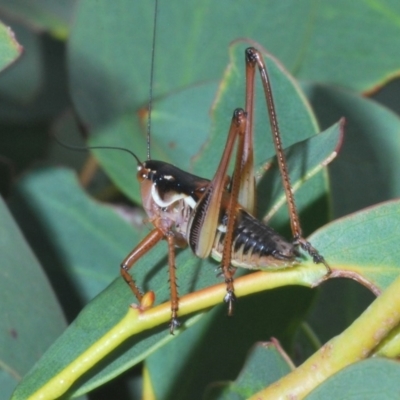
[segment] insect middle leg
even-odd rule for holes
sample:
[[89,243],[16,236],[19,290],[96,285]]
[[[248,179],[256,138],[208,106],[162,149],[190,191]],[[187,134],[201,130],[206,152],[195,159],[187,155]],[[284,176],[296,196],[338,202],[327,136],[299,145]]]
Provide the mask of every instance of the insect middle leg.
[[[189,244],[197,256],[204,258],[210,255],[215,240],[215,236],[218,226],[221,222],[221,214],[226,214],[226,222],[221,263],[221,269],[224,276],[227,287],[227,293],[224,299],[228,304],[228,312],[232,315],[233,303],[235,300],[233,280],[233,276],[235,271],[232,267],[232,253],[234,237],[234,228],[237,215],[238,201],[243,175],[243,170],[247,164],[242,162],[247,116],[243,109],[236,109],[233,114],[230,128],[225,148],[216,173],[196,207],[195,212],[196,216],[193,221],[190,231]],[[226,191],[226,181],[227,173],[236,142],[238,142],[235,166],[232,180],[231,180],[229,192]]]
[[179,299],[178,294],[176,274],[175,251],[175,240],[174,236],[172,232],[167,235],[168,249],[169,277],[170,283],[171,314],[170,329],[170,333],[173,334],[175,328],[179,327],[180,324],[178,320]]
[[[236,298],[234,294],[233,277],[235,270],[231,266],[235,222],[237,215],[237,209],[239,196],[243,191],[243,182],[248,182],[245,171],[247,164],[243,162],[246,133],[246,127],[248,123],[247,113],[240,109],[236,109],[232,119],[232,125],[236,125],[236,134],[238,138],[238,143],[236,153],[236,161],[230,187],[230,195],[227,210],[227,221],[225,238],[221,264],[227,286],[227,293],[224,299],[228,304],[228,315],[232,315],[233,311],[233,303]],[[254,193],[249,197],[249,201],[254,201]],[[254,180],[253,176],[250,178]]]

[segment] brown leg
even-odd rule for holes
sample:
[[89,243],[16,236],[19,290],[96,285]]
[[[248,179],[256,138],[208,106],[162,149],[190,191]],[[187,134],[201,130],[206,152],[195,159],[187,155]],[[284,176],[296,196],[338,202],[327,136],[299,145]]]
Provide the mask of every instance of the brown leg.
[[[242,109],[236,109],[234,113],[224,151],[221,158],[219,165],[215,174],[208,186],[203,196],[196,205],[194,218],[190,230],[188,242],[194,253],[200,258],[205,258],[210,255],[214,241],[216,231],[219,223],[219,219],[221,211],[222,196],[225,190],[226,184],[226,178],[235,143],[238,137],[240,130],[244,131],[244,127],[239,127],[238,118],[243,120],[245,114]],[[236,174],[239,180],[241,174]]]
[[145,254],[157,244],[160,240],[164,238],[164,233],[160,230],[156,228],[149,233],[129,254],[121,264],[121,274],[125,281],[127,282],[135,296],[138,300],[140,302],[142,298],[142,294],[136,285],[136,283],[128,272],[137,260]]
[[233,238],[239,196],[244,186],[242,185],[244,176],[243,170],[246,169],[246,165],[243,161],[243,151],[245,146],[246,128],[248,121],[246,113],[243,110],[237,109],[234,113],[232,120],[231,129],[235,129],[238,142],[235,165],[230,188],[230,195],[227,210],[227,223],[222,256],[221,265],[227,287],[227,293],[224,299],[228,304],[228,315],[233,315],[233,303],[236,299],[234,292],[233,276],[236,270],[231,268],[232,248],[234,237]]
[[167,236],[168,246],[168,252],[169,272],[170,290],[171,308],[171,312],[170,333],[173,334],[175,328],[179,327],[180,324],[178,320],[177,315],[179,307],[179,300],[177,286],[175,256],[175,242],[174,237],[172,232]]
[[246,91],[246,99],[254,97],[254,69],[257,64],[263,85],[273,139],[279,167],[282,179],[288,207],[292,233],[294,238],[294,243],[300,245],[303,249],[309,253],[315,263],[323,263],[327,270],[328,276],[332,271],[324,259],[312,245],[302,237],[302,232],[290,181],[285,155],[283,149],[275,108],[270,81],[264,61],[260,53],[255,48],[248,48],[246,51],[246,67],[247,75],[251,78],[247,80]]
[[[221,268],[224,275],[227,286],[227,294],[224,300],[229,303],[229,313],[232,314],[232,304],[235,299],[233,281],[233,272],[231,269],[232,246],[234,229],[238,200],[238,196],[242,188],[243,169],[245,168],[243,160],[243,153],[245,132],[247,119],[244,110],[237,108],[234,112],[225,148],[220,161],[217,171],[202,197],[196,206],[188,240],[190,246],[196,255],[201,258],[208,257],[211,252],[220,218],[221,208],[225,207],[228,218],[227,223],[227,229],[224,241],[224,249],[221,262]],[[222,200],[223,194],[226,188],[226,179],[230,162],[234,149],[236,140],[238,140],[238,145],[235,165],[228,204],[222,204]]]
[[254,171],[254,136],[253,132],[254,108],[254,88],[255,66],[250,64],[246,65],[246,82],[245,105],[245,110],[247,117],[243,141],[243,149],[241,152],[240,161],[241,165],[240,180],[240,187],[238,195],[238,203],[248,210],[254,216],[256,209],[256,189]]
[[[235,299],[233,281],[233,272],[231,269],[231,263],[234,226],[238,201],[238,195],[241,189],[241,183],[243,167],[242,156],[244,144],[244,139],[247,119],[244,110],[237,108],[234,112],[225,148],[218,168],[216,173],[196,207],[195,214],[190,230],[189,243],[195,254],[201,258],[208,257],[212,249],[217,228],[220,221],[221,207],[226,207],[228,219],[227,224],[227,228],[224,241],[224,249],[221,264],[221,268],[224,275],[227,286],[227,294],[224,300],[229,303],[229,313],[232,314],[232,304]],[[228,204],[222,205],[222,196],[225,190],[226,184],[226,178],[230,162],[233,152],[236,140],[238,140],[238,146],[235,167],[231,184],[231,192],[229,198]]]

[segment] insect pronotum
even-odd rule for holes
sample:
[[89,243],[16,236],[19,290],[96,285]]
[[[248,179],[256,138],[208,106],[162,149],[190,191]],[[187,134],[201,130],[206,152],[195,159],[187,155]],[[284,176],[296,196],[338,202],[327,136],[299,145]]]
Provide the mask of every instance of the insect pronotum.
[[[227,292],[224,299],[228,306],[228,313],[232,314],[235,299],[234,286],[234,274],[237,266],[251,269],[268,268],[284,268],[299,263],[297,247],[300,247],[310,255],[315,263],[324,263],[328,275],[332,270],[319,253],[303,236],[292,190],[285,157],[283,150],[270,82],[265,63],[260,52],[252,46],[245,50],[246,75],[245,108],[234,110],[226,143],[217,171],[211,180],[206,179],[193,175],[165,162],[152,160],[150,156],[150,134],[151,100],[149,104],[148,147],[147,161],[142,162],[133,154],[138,163],[137,178],[140,185],[143,206],[154,228],[147,235],[128,255],[121,264],[121,274],[130,287],[138,301],[142,300],[142,295],[129,271],[137,261],[163,239],[167,240],[170,283],[171,312],[170,333],[179,325],[178,316],[179,307],[178,292],[175,271],[175,247],[190,247],[193,253],[200,258],[212,257],[219,261],[226,285]],[[253,216],[255,205],[255,186],[253,152],[253,128],[254,82],[257,69],[259,72],[263,87],[276,154],[288,206],[293,242],[288,241],[268,226],[259,221]],[[228,168],[236,145],[236,157],[232,178],[227,180]],[[153,36],[153,44],[150,91],[151,96],[154,58],[155,22]]]

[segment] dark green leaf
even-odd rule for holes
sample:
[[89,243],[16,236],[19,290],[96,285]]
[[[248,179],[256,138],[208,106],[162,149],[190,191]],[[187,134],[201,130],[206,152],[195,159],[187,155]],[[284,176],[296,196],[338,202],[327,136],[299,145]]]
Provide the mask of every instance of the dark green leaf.
[[9,213],[8,209],[0,198],[0,212],[1,216],[0,235],[0,243],[2,258],[0,286],[0,302],[2,309],[2,317],[0,321],[0,357],[2,369],[0,376],[2,390],[1,399],[8,399],[17,382],[22,378],[32,366],[36,362],[65,327],[64,319],[60,308],[53,292],[38,262]]
[[211,384],[205,398],[208,400],[219,400],[228,399],[237,400],[246,399],[260,390],[276,381],[291,371],[291,365],[288,364],[288,360],[284,356],[281,349],[272,342],[270,343],[257,343],[251,351],[241,372],[235,382],[227,383],[219,383]]

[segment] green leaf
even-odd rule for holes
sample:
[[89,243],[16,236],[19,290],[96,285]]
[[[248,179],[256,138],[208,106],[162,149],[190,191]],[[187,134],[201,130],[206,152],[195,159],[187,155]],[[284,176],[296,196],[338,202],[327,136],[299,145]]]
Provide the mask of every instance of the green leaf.
[[391,360],[378,358],[361,361],[350,366],[337,373],[307,396],[306,400],[317,400],[322,398],[326,400],[344,398],[350,398],[356,400],[390,400],[396,398],[400,390],[400,383],[398,378],[400,371],[400,367],[398,362]]
[[399,19],[400,5],[396,0],[354,2],[322,0],[314,3],[308,15],[307,28],[303,33],[303,41],[294,70],[297,78],[327,83],[352,89],[356,91],[370,91],[399,75],[400,71],[400,59],[397,53],[393,58],[392,54],[397,46],[396,42],[400,29]]
[[[326,192],[328,192],[328,185],[324,167],[336,157],[342,142],[343,134],[343,119],[320,134],[297,143],[286,150],[287,164],[293,190],[296,194],[296,205],[299,212],[306,212],[315,216],[319,214],[319,218],[303,219],[308,223],[302,226],[304,232],[315,231],[327,217],[325,208],[325,214],[318,209],[318,203],[321,199],[326,201]],[[268,170],[257,187],[258,213],[266,223],[281,227],[289,222],[285,196],[282,190],[282,181],[275,157]]]
[[[306,0],[300,2],[293,0],[281,4],[271,0],[261,3],[236,2],[233,6],[228,0],[219,1],[211,7],[209,0],[195,1],[191,0],[184,3],[170,2],[168,6],[160,5],[158,17],[158,29],[155,76],[155,93],[156,97],[193,84],[219,78],[227,62],[227,54],[223,52],[233,40],[244,37],[255,40],[284,62],[290,71],[303,79],[334,83],[343,86],[364,90],[384,81],[398,71],[399,60],[396,54],[398,30],[396,20],[399,4],[394,0],[379,4],[354,2],[342,12],[345,0],[337,2]],[[148,92],[151,39],[154,4],[144,1],[120,0],[112,4],[103,0],[95,3],[87,2],[78,3],[70,46],[71,86],[74,99],[84,119],[92,125],[111,121],[116,112],[123,113],[145,104]],[[93,104],[93,99],[103,99],[97,104]]]
[[8,399],[13,389],[22,377],[42,355],[65,327],[65,322],[56,298],[37,260],[30,249],[10,214],[2,199],[0,199],[0,212],[1,216],[0,235],[0,245],[2,256],[0,287],[0,302],[3,311],[0,323],[0,352],[1,368],[0,377],[2,390],[1,399]]
[[34,2],[23,0],[2,0],[0,4],[0,10],[15,19],[24,21],[25,24],[31,26],[33,25],[35,29],[42,30],[47,30],[54,36],[61,39],[65,39],[68,35],[70,19],[71,21],[75,1],[61,2],[56,2],[45,0],[37,0]]
[[[44,66],[41,57],[42,48],[38,36],[24,26],[13,22],[12,26],[16,36],[21,46],[20,52],[24,51],[24,56],[0,75],[0,90],[9,100],[15,107],[15,103],[26,105],[34,100],[43,84],[44,76]],[[2,110],[5,119],[13,121],[17,118],[8,109]]]
[[[48,273],[52,277],[59,296],[67,301],[65,305],[69,315],[75,315],[81,307],[105,288],[119,273],[119,265],[124,257],[139,240],[139,234],[110,207],[96,202],[87,196],[80,187],[76,177],[71,171],[64,169],[40,169],[20,180],[15,196],[11,201],[11,207],[29,239],[33,244]],[[24,207],[25,199],[29,199],[29,210]],[[40,225],[34,223],[33,216],[40,221]]]
[[400,233],[398,229],[400,225],[400,201],[396,200],[381,204],[337,220],[316,232],[310,237],[310,241],[318,248],[323,245],[325,258],[333,268],[338,270],[337,277],[352,277],[367,285],[377,294],[389,286],[399,274],[400,249],[398,245]]
[[400,168],[400,117],[391,111],[372,100],[363,98],[354,93],[329,86],[305,85],[306,92],[323,127],[329,126],[340,117],[346,117],[345,135],[338,159],[329,166],[331,181],[333,201],[333,210],[336,218],[386,200],[400,197],[400,183],[397,172]]
[[0,24],[0,71],[7,67],[12,63],[19,57],[22,52],[22,48],[16,39],[12,30],[8,27],[1,23]]

